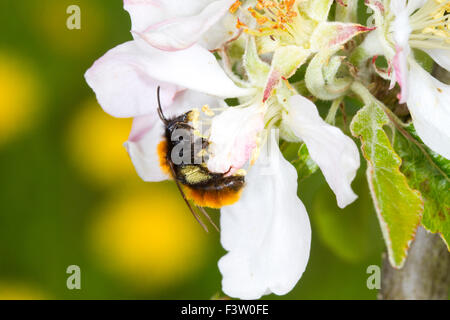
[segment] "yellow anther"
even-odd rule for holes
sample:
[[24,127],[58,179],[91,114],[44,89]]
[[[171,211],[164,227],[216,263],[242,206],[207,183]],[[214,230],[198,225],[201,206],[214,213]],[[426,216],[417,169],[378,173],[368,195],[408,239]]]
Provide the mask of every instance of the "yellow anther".
[[193,134],[198,137],[201,138],[207,138],[207,137],[203,135],[200,131],[201,130],[196,129],[194,131],[193,129]]
[[237,1],[233,3],[233,5],[229,8],[229,12],[231,13],[235,13],[238,10],[242,3],[240,2],[242,1],[237,0]]
[[189,114],[189,121],[193,122],[194,124],[198,122],[199,121],[200,113],[198,109],[196,108],[195,108],[191,110]]
[[208,105],[204,105],[202,108],[203,113],[207,114],[206,115],[211,117],[215,115],[215,114],[210,108]]
[[208,151],[206,149],[202,149],[197,153],[197,157],[206,157],[204,156],[208,155]]
[[238,29],[244,29],[244,30],[248,29],[248,26],[244,23],[238,18],[237,20],[236,27]]
[[247,171],[243,169],[241,169],[237,170],[234,174],[235,175],[241,176],[245,176],[247,173]]
[[243,28],[246,33],[256,36],[281,36],[289,35],[289,30],[292,30],[292,25],[298,14],[296,3],[297,0],[258,0],[255,6],[248,8],[248,11],[252,17],[256,20],[257,28],[252,29],[238,20],[237,27],[239,28]]

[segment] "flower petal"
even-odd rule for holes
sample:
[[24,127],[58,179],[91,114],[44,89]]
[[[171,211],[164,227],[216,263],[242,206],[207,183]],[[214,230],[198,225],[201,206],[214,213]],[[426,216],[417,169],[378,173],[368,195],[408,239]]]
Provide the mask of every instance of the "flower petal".
[[450,51],[446,49],[427,49],[426,52],[432,57],[435,62],[439,64],[442,68],[444,68],[448,71],[450,71]]
[[[219,0],[215,1],[203,0],[184,1],[172,0],[161,2],[153,0],[142,1],[132,0],[124,0],[124,7],[130,14],[133,31],[137,33],[151,45],[156,48],[169,51],[185,49],[200,41],[207,31],[217,24],[219,28],[225,28],[222,19],[227,13],[234,0]],[[217,28],[213,29],[215,34],[214,38],[209,37],[210,45],[216,45],[221,42],[225,42],[230,38],[230,34],[223,32],[218,32]],[[217,39],[219,33],[223,38]],[[207,49],[215,49],[215,46]]]
[[309,100],[299,95],[290,98],[290,108],[288,116],[289,124],[296,136],[304,141],[312,158],[320,168],[327,182],[336,195],[338,206],[343,208],[354,201],[358,197],[351,188],[351,183],[355,177],[360,164],[360,158],[357,146],[352,139],[347,136],[339,129],[326,123],[320,116],[315,105]]
[[208,94],[224,98],[246,96],[252,94],[253,89],[244,89],[237,87],[229,77],[225,73],[212,53],[199,45],[195,45],[187,49],[173,52],[162,51],[146,45],[147,57],[146,62],[147,68],[147,72],[156,79]]
[[137,172],[141,179],[147,182],[157,182],[167,180],[170,176],[163,172],[160,166],[160,159],[157,150],[158,145],[163,139],[164,128],[162,122],[156,122],[152,128],[139,140],[135,141],[127,141],[124,145],[128,152]]
[[226,98],[251,94],[251,90],[239,88],[230,80],[220,66],[212,53],[197,45],[185,50],[173,52],[168,52],[155,49],[140,40],[125,43],[109,51],[92,66],[85,74],[86,81],[96,93],[98,101],[107,112],[118,117],[131,117],[143,115],[153,112],[153,103],[156,99],[156,88],[159,84],[162,88],[162,105],[170,104],[174,95],[180,88],[189,88],[201,92]]
[[405,103],[408,95],[408,58],[411,52],[411,49],[409,45],[409,40],[412,30],[412,28],[410,24],[408,8],[406,6],[406,1],[402,0],[400,1],[391,1],[391,10],[396,14],[392,27],[393,34],[395,42],[395,54],[392,59],[392,62],[394,70],[394,77],[391,83],[391,89],[395,84],[395,80],[399,84],[401,91],[399,97],[399,103]]
[[398,83],[401,89],[399,96],[399,103],[405,103],[408,96],[409,88],[409,84],[408,80],[409,78],[408,73],[409,75],[408,66],[408,57],[410,53],[410,49],[408,45],[406,48],[404,48],[397,46],[395,55],[393,59],[394,79],[396,80],[391,81],[391,85],[390,90],[395,86],[395,82],[399,82]]
[[425,144],[434,151],[450,160],[450,86],[443,83],[434,78],[416,63],[412,63],[410,67],[410,92],[407,102],[409,110],[412,116],[415,128],[418,134]]
[[413,14],[416,10],[423,6],[427,1],[428,0],[408,0],[407,7],[407,8],[409,15]]
[[[179,50],[187,48],[200,41],[203,35],[214,25],[220,21],[223,16],[227,13],[229,8],[233,4],[233,0],[222,0],[218,1],[214,1],[205,6],[200,12],[190,16],[176,17],[160,22],[156,25],[152,25],[140,34],[144,40],[156,48],[163,50]],[[221,34],[225,36],[222,43],[229,39],[229,35]],[[216,48],[207,48],[211,50]]]
[[250,158],[257,147],[257,141],[260,133],[264,128],[264,114],[259,105],[253,105],[246,108],[229,108],[213,118],[211,127],[210,144],[210,154],[208,162],[208,167],[210,171],[223,173],[228,172],[232,174],[237,170],[244,166]]
[[310,223],[305,207],[297,196],[297,172],[283,157],[274,139],[271,139],[270,155],[263,153],[246,177],[247,183],[240,200],[234,205],[222,208],[221,213],[221,243],[228,252],[219,262],[219,268],[223,276],[222,286],[225,293],[232,297],[244,299],[257,299],[266,294],[273,293],[280,295],[286,294],[293,289],[305,270],[309,257],[311,234]]
[[211,2],[210,0],[191,0],[187,1],[171,0],[124,0],[124,9],[129,12],[132,24],[132,30],[141,32],[153,25],[175,18],[195,15],[199,13],[207,4]]
[[220,20],[209,28],[207,32],[204,33],[202,38],[198,43],[210,50],[218,49],[231,40],[237,38],[242,31],[236,28],[236,16],[229,14],[225,14]]
[[409,18],[409,14],[406,8],[400,3],[403,1],[392,1],[390,6],[395,8],[396,15],[395,19],[393,23],[392,30],[394,34],[394,38],[396,45],[403,48],[407,47],[412,29]]
[[104,111],[115,117],[132,117],[144,115],[154,111],[154,104],[157,100],[156,93],[157,86],[161,86],[161,96],[162,104],[166,105],[171,103],[174,96],[178,89],[176,85],[157,80],[148,73],[149,65],[148,61],[152,56],[147,56],[134,41],[129,41],[112,49],[94,63],[92,67],[85,74],[86,81],[96,94],[98,100]]

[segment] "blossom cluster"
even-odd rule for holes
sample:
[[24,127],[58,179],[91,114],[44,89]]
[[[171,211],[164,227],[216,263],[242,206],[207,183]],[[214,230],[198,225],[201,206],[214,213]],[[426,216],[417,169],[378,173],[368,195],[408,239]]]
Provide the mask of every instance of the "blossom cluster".
[[[283,295],[292,290],[305,271],[309,257],[311,240],[311,227],[306,209],[297,195],[298,173],[292,163],[285,159],[279,145],[279,140],[289,143],[301,143],[307,150],[307,156],[320,170],[335,195],[338,206],[342,209],[358,199],[351,186],[360,166],[360,153],[354,139],[345,133],[349,128],[335,126],[335,117],[347,96],[356,96],[366,102],[382,100],[372,88],[374,84],[387,85],[386,90],[397,94],[395,105],[400,106],[406,103],[407,112],[421,140],[434,152],[445,158],[450,159],[450,87],[433,77],[415,57],[418,50],[423,51],[443,68],[450,70],[450,34],[447,15],[450,7],[450,0],[367,0],[365,5],[372,9],[375,26],[368,26],[358,20],[358,0],[306,0],[124,0],[124,7],[131,17],[133,39],[110,50],[85,73],[86,81],[94,91],[104,111],[115,117],[133,117],[134,121],[130,136],[125,145],[138,174],[144,181],[156,182],[175,178],[160,166],[158,147],[163,139],[165,127],[158,113],[156,89],[160,86],[160,101],[165,117],[171,118],[193,110],[200,110],[208,125],[204,135],[209,145],[209,153],[204,165],[212,173],[245,175],[245,185],[239,199],[233,204],[222,207],[220,215],[221,244],[228,253],[218,263],[222,278],[222,291],[232,297],[252,300],[271,293]],[[322,118],[315,104],[317,100],[331,101],[327,119]],[[379,66],[379,56],[385,60],[385,66]]]

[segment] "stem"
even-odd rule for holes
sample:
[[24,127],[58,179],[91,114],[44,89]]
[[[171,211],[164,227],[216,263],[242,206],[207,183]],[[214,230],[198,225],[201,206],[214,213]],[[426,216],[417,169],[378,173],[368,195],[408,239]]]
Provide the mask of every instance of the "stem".
[[430,233],[422,227],[419,227],[414,241],[409,251],[407,259],[404,266],[401,270],[394,269],[390,264],[386,255],[384,253],[383,262],[381,288],[379,295],[379,299],[388,300],[423,300],[427,299],[440,300],[444,300],[448,299],[450,284],[450,257],[447,247],[439,235]]
[[343,100],[343,97],[342,97],[333,101],[333,102],[330,108],[327,116],[325,120],[328,123],[332,125],[335,125],[335,120],[337,112]]

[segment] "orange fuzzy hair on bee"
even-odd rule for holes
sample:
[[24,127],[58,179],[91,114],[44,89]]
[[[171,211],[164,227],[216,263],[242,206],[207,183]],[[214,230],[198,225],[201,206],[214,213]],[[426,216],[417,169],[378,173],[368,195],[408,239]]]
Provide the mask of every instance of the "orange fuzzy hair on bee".
[[225,189],[221,190],[197,190],[192,188],[188,186],[184,186],[185,193],[187,198],[193,201],[197,205],[202,207],[206,207],[218,209],[224,206],[231,205],[238,201],[241,195],[242,189],[236,191],[236,190]]
[[[232,188],[222,187],[220,186],[216,188],[200,189],[184,184],[182,184],[186,198],[193,201],[197,205],[203,207],[215,208],[217,209],[227,205],[233,204],[239,200],[243,188],[236,190]],[[167,159],[168,147],[167,141],[163,140],[157,145],[157,153],[159,157],[159,163],[162,171],[174,179],[178,179],[173,173]]]
[[168,163],[166,155],[167,155],[168,149],[168,145],[166,140],[162,140],[158,145],[157,148],[157,152],[159,159],[159,163],[160,167],[164,173],[174,178],[169,164]]

